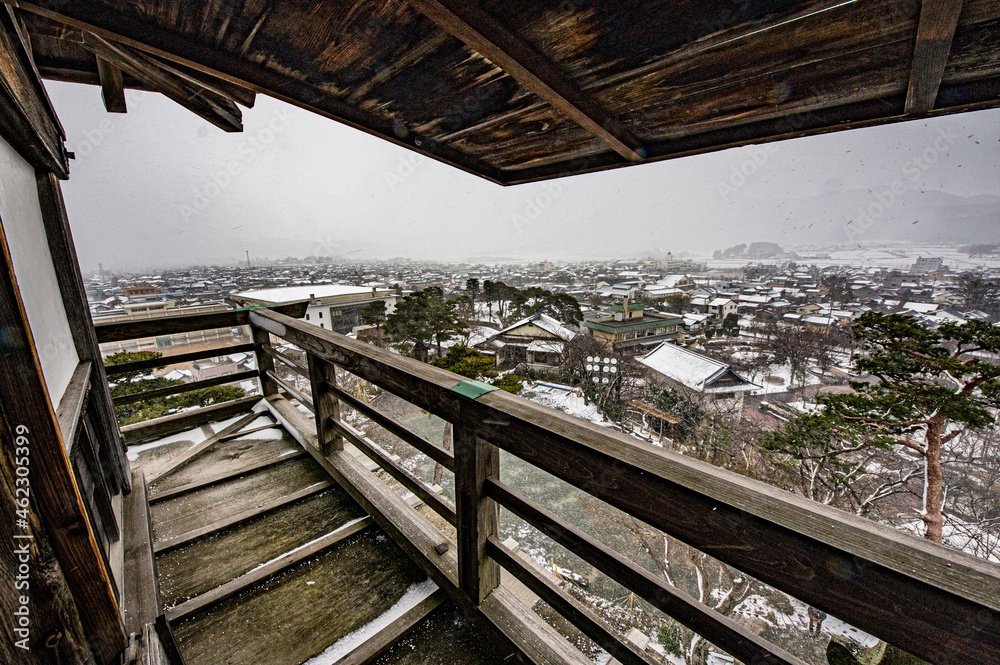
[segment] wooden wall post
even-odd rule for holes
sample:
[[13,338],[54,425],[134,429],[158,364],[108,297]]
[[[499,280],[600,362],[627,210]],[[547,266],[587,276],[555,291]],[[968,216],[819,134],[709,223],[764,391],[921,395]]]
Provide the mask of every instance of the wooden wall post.
[[480,604],[500,582],[500,570],[497,564],[485,554],[488,537],[498,535],[499,506],[485,495],[484,485],[487,478],[499,479],[499,449],[476,436],[475,431],[466,425],[456,424],[454,428],[454,448],[459,576],[459,587],[474,603]]
[[275,381],[267,375],[267,371],[275,372],[275,367],[273,358],[263,351],[265,346],[270,346],[270,338],[268,332],[253,325],[249,325],[254,346],[254,350],[259,377],[259,383],[262,396],[276,395],[278,391],[278,387]]
[[344,440],[328,422],[330,418],[339,421],[340,417],[339,400],[336,394],[327,389],[327,385],[332,386],[337,386],[336,370],[334,365],[316,357],[310,353],[306,353],[307,357],[317,431],[321,450],[324,456],[328,456],[334,452],[343,449]]

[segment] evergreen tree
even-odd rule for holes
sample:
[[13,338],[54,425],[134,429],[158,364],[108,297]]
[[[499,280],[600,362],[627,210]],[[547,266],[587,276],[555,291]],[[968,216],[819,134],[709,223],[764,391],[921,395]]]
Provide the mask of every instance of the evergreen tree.
[[432,343],[436,345],[439,358],[441,354],[441,343],[450,339],[468,326],[455,314],[455,303],[446,301],[441,287],[429,287],[423,290],[407,296],[395,306],[394,312],[387,317],[385,324],[385,331],[396,344],[412,344],[414,357],[426,361],[428,348]]
[[360,314],[362,322],[366,325],[374,326],[379,330],[382,324],[385,320],[386,316],[387,306],[385,300],[374,300],[369,303],[361,310]]
[[853,452],[873,448],[891,449],[901,447],[919,454],[924,460],[924,490],[922,514],[926,539],[942,542],[943,500],[942,449],[966,430],[994,424],[1000,403],[1000,366],[983,358],[981,353],[1000,354],[1000,328],[978,320],[959,325],[947,322],[934,331],[909,317],[868,312],[857,321],[853,329],[859,348],[853,360],[855,371],[875,377],[877,382],[851,381],[852,393],[819,395],[816,400],[820,410],[791,421],[784,430],[764,440],[765,448],[802,459],[849,457]]

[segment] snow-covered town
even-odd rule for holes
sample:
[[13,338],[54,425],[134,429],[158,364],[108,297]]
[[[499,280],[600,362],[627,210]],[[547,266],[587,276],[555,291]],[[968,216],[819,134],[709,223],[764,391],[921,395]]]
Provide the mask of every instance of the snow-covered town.
[[[872,251],[845,264],[803,258],[759,242],[777,256],[736,265],[732,259],[673,258],[556,264],[550,262],[500,265],[341,262],[329,257],[250,259],[250,265],[160,271],[149,274],[94,273],[85,281],[94,321],[140,321],[147,317],[307,301],[301,321],[497,385],[537,403],[656,446],[676,451],[902,530],[924,533],[925,457],[906,446],[875,446],[820,455],[810,446],[793,453],[768,438],[800,417],[825,410],[824,396],[853,394],[852,382],[875,382],[878,378],[854,365],[863,345],[851,331],[866,314],[900,318],[930,331],[973,323],[995,327],[1000,318],[1000,248],[900,247]],[[692,556],[683,543],[653,538],[650,528],[572,490],[516,458],[504,455],[502,472],[533,498],[558,501],[562,518],[601,537],[727,614],[767,631],[808,661],[818,662],[831,637],[872,647],[879,641],[832,615],[810,628],[810,607],[760,583],[730,579],[724,564]],[[996,513],[1000,484],[1000,444],[993,429],[967,429],[946,446],[943,460],[943,543],[1000,562],[1000,525]],[[504,520],[500,531],[555,581],[604,614],[635,641],[671,663],[690,663],[698,643],[679,646],[682,633],[640,600],[593,572],[589,565],[515,520]],[[455,484],[434,461],[384,431],[358,412],[348,418],[429,489],[454,501]],[[449,443],[447,423],[363,381],[345,377],[351,390],[431,441]],[[181,383],[257,370],[253,353],[237,352],[163,367],[141,378]],[[237,345],[248,339],[240,328],[210,338],[176,335],[103,345],[104,353],[118,361],[135,353],[183,354],[210,341]],[[439,300],[446,312],[436,326],[417,334],[400,322],[426,293]],[[301,395],[310,392],[307,378],[286,366],[280,378]],[[162,414],[132,407],[125,423]],[[256,379],[233,383],[245,395],[258,392]],[[708,648],[702,662],[724,663],[725,655]],[[288,344],[278,350],[302,361],[302,350]],[[996,363],[996,353],[979,351],[978,357]],[[591,654],[599,663],[611,657],[599,649]],[[904,255],[936,249],[938,256]]]
[[0,665],[1000,665],[1000,0],[615,0],[213,0],[2,0],[0,37]]

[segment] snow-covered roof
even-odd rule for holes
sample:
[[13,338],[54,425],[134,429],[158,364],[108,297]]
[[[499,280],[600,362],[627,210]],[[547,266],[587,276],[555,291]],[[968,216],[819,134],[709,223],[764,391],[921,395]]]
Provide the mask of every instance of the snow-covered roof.
[[663,342],[648,354],[639,358],[638,361],[656,372],[689,388],[704,393],[723,393],[755,390],[761,387],[749,381],[735,372],[730,365],[668,342]]
[[527,351],[546,353],[552,353],[561,354],[564,350],[564,344],[561,342],[545,341],[537,340],[529,343],[527,347]]
[[[247,291],[233,294],[257,300],[276,303],[292,302],[310,299],[312,297],[319,299],[329,297],[353,295],[362,296],[371,296],[373,288],[349,285],[328,284],[272,288]],[[390,294],[390,289],[378,289],[377,294],[386,295]]]
[[903,305],[903,309],[923,313],[934,312],[940,308],[940,303],[929,303],[907,302]]
[[716,298],[708,302],[708,306],[713,307],[720,307],[730,302],[734,302],[729,298]]
[[528,324],[532,324],[539,328],[564,340],[569,341],[575,338],[577,334],[566,327],[554,318],[543,313],[539,313],[521,320],[502,330],[494,335],[491,340],[510,332]]

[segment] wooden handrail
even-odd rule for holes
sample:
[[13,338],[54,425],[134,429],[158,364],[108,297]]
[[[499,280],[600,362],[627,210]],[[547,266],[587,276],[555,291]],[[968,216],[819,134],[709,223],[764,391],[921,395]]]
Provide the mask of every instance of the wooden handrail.
[[254,378],[259,375],[255,369],[216,377],[208,379],[129,394],[113,397],[114,406],[129,404],[146,400],[178,394],[235,382],[250,378]]
[[308,306],[308,300],[267,307],[245,308],[227,311],[194,314],[168,315],[127,321],[93,322],[99,344],[151,337],[247,325],[249,312],[268,309],[296,318],[303,316]]
[[782,665],[806,665],[803,661],[761,638],[732,619],[722,615],[674,588],[669,583],[637,565],[585,533],[532,502],[502,483],[488,480],[486,490],[502,506],[577,555],[676,620],[743,662]]
[[130,372],[165,367],[169,365],[177,364],[243,352],[253,351],[255,346],[251,343],[214,347],[210,349],[186,353],[117,365],[105,365],[105,374],[109,376]]
[[[472,401],[452,390],[463,378],[441,369],[339,335],[274,312],[260,311],[250,314],[251,323],[456,425],[456,457],[461,449],[459,429],[474,433],[474,439],[495,445],[735,568],[933,663],[968,663],[1000,665],[1000,650],[995,649],[995,636],[1000,633],[1000,566],[900,532],[690,458],[655,447],[501,391],[487,393]],[[459,504],[468,465],[456,463]],[[709,641],[718,641],[719,635],[702,633]]]

